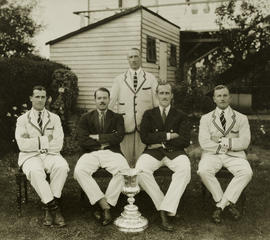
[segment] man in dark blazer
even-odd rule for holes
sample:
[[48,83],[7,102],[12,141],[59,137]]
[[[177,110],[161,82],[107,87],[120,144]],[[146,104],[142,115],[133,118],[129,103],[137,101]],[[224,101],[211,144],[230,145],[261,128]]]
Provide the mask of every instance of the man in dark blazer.
[[[89,200],[92,205],[98,203],[103,212],[102,225],[108,225],[112,220],[110,212],[110,206],[115,206],[121,192],[124,183],[123,178],[119,173],[122,170],[129,168],[129,166],[126,160],[121,153],[120,148],[120,142],[122,141],[125,131],[123,117],[119,114],[115,113],[107,108],[110,100],[110,92],[105,88],[99,88],[94,94],[96,105],[96,109],[82,116],[79,123],[78,130],[78,138],[79,144],[84,153],[77,162],[74,172],[74,177],[78,182],[86,194]],[[105,194],[100,189],[95,180],[93,179],[92,174],[97,171],[100,167],[105,169],[112,174],[112,178],[109,184]]]
[[[147,145],[145,150],[138,160],[136,167],[142,171],[139,176],[139,183],[152,199],[157,210],[160,211],[161,221],[160,227],[167,231],[173,231],[173,227],[169,222],[167,216],[173,216],[176,214],[180,199],[185,190],[186,187],[190,180],[191,176],[190,162],[184,150],[190,143],[190,125],[186,115],[182,112],[176,109],[171,106],[171,101],[173,97],[172,86],[168,83],[160,83],[157,87],[156,94],[159,101],[159,106],[150,110],[145,111],[141,124],[141,138],[143,143]],[[164,165],[173,171],[172,180],[168,190],[165,196],[154,179],[153,172]]]

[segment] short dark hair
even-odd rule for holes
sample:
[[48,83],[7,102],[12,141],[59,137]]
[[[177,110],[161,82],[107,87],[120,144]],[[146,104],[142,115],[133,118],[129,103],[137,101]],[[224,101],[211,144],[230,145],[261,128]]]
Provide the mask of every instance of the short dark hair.
[[158,90],[159,86],[169,85],[171,88],[171,93],[173,93],[173,85],[171,83],[167,82],[163,82],[159,81],[157,86],[156,89],[156,93],[158,93]]
[[102,88],[98,88],[94,93],[94,97],[96,100],[96,94],[98,91],[107,92],[109,97],[110,97],[110,92],[107,88],[101,87]]
[[45,87],[41,85],[37,85],[33,87],[32,90],[32,97],[34,93],[34,90],[45,91],[47,95],[47,91]]
[[218,85],[214,88],[213,93],[213,97],[214,95],[216,90],[225,89],[227,89],[229,92],[230,94],[230,92],[229,88],[225,85]]

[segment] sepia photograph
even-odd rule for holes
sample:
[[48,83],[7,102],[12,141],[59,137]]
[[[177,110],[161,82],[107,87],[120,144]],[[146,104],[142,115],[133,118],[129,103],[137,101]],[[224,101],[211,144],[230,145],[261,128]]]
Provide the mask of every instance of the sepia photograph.
[[270,240],[270,0],[0,0],[0,240],[179,240]]

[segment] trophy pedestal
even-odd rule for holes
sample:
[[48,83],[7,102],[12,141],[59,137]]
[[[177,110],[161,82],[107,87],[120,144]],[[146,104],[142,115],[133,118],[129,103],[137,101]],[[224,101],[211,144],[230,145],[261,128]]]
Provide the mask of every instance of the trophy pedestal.
[[123,188],[123,193],[128,196],[127,200],[129,204],[124,207],[124,211],[121,214],[114,222],[114,223],[118,228],[120,231],[125,232],[140,232],[146,229],[148,225],[148,220],[142,216],[138,209],[138,207],[134,204],[135,200],[134,196],[138,193],[139,193],[140,189],[137,183],[137,171],[136,173],[134,169],[133,170],[129,170],[128,173],[123,174],[123,175],[125,179],[125,185]]
[[137,206],[132,204],[132,205],[129,204],[124,207],[124,211],[121,214],[114,222],[114,223],[118,228],[120,231],[125,232],[140,232],[146,229],[148,225],[148,220],[142,216],[140,212],[139,213],[138,208]]

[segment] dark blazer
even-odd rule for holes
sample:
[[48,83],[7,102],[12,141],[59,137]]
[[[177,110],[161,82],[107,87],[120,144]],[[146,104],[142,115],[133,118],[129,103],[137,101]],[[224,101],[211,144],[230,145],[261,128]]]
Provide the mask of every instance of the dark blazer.
[[[97,109],[90,112],[85,114],[81,118],[79,122],[77,131],[78,139],[79,144],[83,152],[90,152],[101,149],[101,144],[108,144],[110,145],[104,149],[109,149],[114,152],[118,152],[121,153],[120,147],[120,143],[123,139],[125,130],[124,129],[124,121],[122,115],[115,113],[111,110],[107,110],[104,125],[104,133],[101,133],[99,123],[99,115]],[[99,134],[99,141],[89,137],[90,134]]]
[[[185,153],[184,148],[190,145],[190,124],[187,117],[185,113],[172,107],[171,107],[164,125],[163,123],[159,107],[157,107],[150,110],[145,111],[142,119],[141,126],[141,130],[140,134],[142,142],[147,145],[147,146],[144,152],[145,153],[149,154],[160,161],[164,156],[166,156],[171,159],[173,159],[178,156]],[[178,133],[180,137],[166,141],[166,132],[174,133]],[[162,144],[163,142],[163,147],[159,147],[154,149],[150,149],[151,145],[156,144]]]

